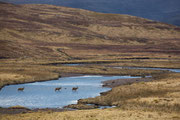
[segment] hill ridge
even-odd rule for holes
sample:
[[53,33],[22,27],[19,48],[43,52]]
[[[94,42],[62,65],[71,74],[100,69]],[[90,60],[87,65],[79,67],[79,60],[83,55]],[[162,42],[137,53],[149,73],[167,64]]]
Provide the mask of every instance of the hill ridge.
[[1,43],[0,52],[0,58],[20,58],[24,57],[31,58],[64,59],[90,59],[95,57],[99,57],[106,56],[102,59],[109,59],[109,55],[113,55],[121,57],[125,54],[128,56],[142,54],[142,55],[155,53],[162,54],[175,54],[179,53],[180,49],[179,43],[180,35],[180,27],[175,26],[133,16],[116,14],[110,14],[100,13],[79,9],[64,7],[49,5],[34,4],[22,5],[6,4],[0,3],[0,39]]

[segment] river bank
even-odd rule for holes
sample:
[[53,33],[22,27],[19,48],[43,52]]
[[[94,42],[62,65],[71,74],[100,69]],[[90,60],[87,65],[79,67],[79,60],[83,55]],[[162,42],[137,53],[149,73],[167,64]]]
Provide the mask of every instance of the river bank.
[[[42,108],[30,109],[25,107],[17,106],[6,108],[0,108],[0,114],[18,114],[23,113],[38,112],[42,112],[46,111],[53,112],[60,112],[72,110],[85,109],[93,109],[101,107],[106,108],[106,107],[95,105],[91,104],[93,105],[79,104],[72,104],[67,106],[66,106],[63,108]],[[129,82],[131,82],[131,84],[136,82],[144,81],[148,82],[146,81],[150,81],[153,79],[151,78],[131,78],[127,79],[123,79],[109,80],[103,82],[103,87],[116,87],[120,85],[130,84]],[[74,78],[75,76],[79,76],[81,74],[70,74],[68,75],[66,74],[62,76],[66,77],[65,76],[69,78],[70,76]],[[105,92],[102,92],[101,95],[107,94],[109,91]],[[27,89],[26,86],[25,88]],[[107,84],[108,82],[108,86]],[[148,80],[145,80],[146,79]],[[43,83],[44,85],[44,82]],[[107,86],[104,86],[105,85]]]
[[[43,64],[48,62],[40,61],[33,61],[24,60],[26,61],[8,60],[10,61],[1,60],[0,63],[0,88],[1,88],[6,85],[15,84],[19,84],[32,82],[43,81],[51,80],[59,78],[61,76],[66,76],[78,74],[100,75],[129,75],[140,76],[143,74],[147,75],[160,73],[163,71],[149,70],[144,70],[132,69],[134,70],[127,69],[117,70],[119,69],[106,67],[102,64],[94,64],[94,60],[92,66],[91,64],[84,66],[76,66],[56,65],[45,65]],[[129,65],[130,62],[134,64],[139,64],[139,61],[134,60],[136,61],[126,60],[128,61],[119,61],[117,62],[121,62],[117,64]],[[164,67],[168,67],[170,65],[168,64],[164,64]],[[176,62],[175,62],[173,66],[176,68],[177,67]],[[149,61],[145,61],[147,62],[143,64],[145,64],[149,63]],[[79,63],[79,61],[74,61],[75,64],[75,62]],[[170,66],[172,67],[172,63]],[[159,64],[159,63],[160,62],[156,63]],[[154,65],[150,66],[153,67],[153,66]]]
[[[53,73],[53,74],[58,76],[61,75],[62,77],[74,75],[92,74],[117,75],[132,75],[138,75],[140,76],[145,74],[148,75],[152,74],[155,76],[153,81],[147,82],[139,82],[132,84],[127,84],[127,80],[123,86],[125,80],[117,81],[114,83],[117,85],[113,85],[114,81],[108,81],[109,87],[114,88],[106,94],[102,94],[102,95],[95,98],[83,99],[78,103],[85,104],[89,104],[112,105],[116,105],[120,111],[125,111],[128,115],[124,117],[128,118],[131,112],[133,113],[138,110],[139,113],[144,114],[144,110],[147,111],[151,111],[153,116],[158,112],[153,111],[157,111],[162,114],[170,108],[173,114],[171,118],[174,117],[179,117],[176,113],[179,108],[172,105],[178,104],[177,99],[178,93],[179,73],[166,73],[165,71],[149,70],[140,70],[132,69],[134,70],[123,69],[121,70],[113,68],[109,68],[99,65],[77,66],[64,66],[59,65],[57,66],[53,66],[39,65],[39,63],[35,65],[31,63],[30,65],[20,63],[14,64],[3,64],[1,61],[1,73],[16,74],[24,76],[24,79],[14,80],[18,84],[20,80],[22,83],[26,83],[32,80],[36,81],[41,78],[42,79]],[[51,111],[52,110],[47,109],[47,111],[23,111],[18,112],[18,114],[11,114],[13,115],[8,114],[9,110],[6,108],[7,112],[0,115],[4,119],[14,117],[26,119],[26,115],[31,116],[43,118],[42,114],[48,115],[49,113],[58,113],[54,116],[54,120],[60,114],[64,115],[66,112],[59,113],[62,110],[56,112],[56,109]],[[86,115],[95,115],[95,110],[90,110]],[[167,106],[163,101],[163,105],[160,104],[162,100],[170,102]],[[14,79],[7,79],[8,84],[11,84]],[[110,111],[104,109],[101,113],[110,113]],[[79,111],[73,111],[72,118],[74,113],[81,115]],[[131,65],[140,63],[136,61],[131,63]],[[151,78],[142,78],[141,80],[147,80]],[[130,79],[134,82],[140,79]],[[116,111],[117,108],[112,108],[112,111]],[[66,116],[62,116],[62,119],[68,117]],[[128,65],[129,61],[126,63],[122,63]],[[175,86],[178,86],[173,89],[171,89]],[[36,77],[30,77],[34,75]],[[26,77],[29,80],[25,80]],[[129,111],[131,107],[132,111]],[[148,116],[143,116],[146,118]],[[167,69],[168,63],[166,67]],[[29,79],[34,78],[36,79]],[[174,65],[175,66],[176,62]],[[41,74],[44,73],[46,74]],[[21,77],[16,77],[19,78]],[[174,99],[172,100],[169,99]],[[87,112],[89,111],[84,111]]]
[[[60,111],[52,111],[50,110],[44,111],[24,112],[16,114],[0,114],[0,117],[4,120],[8,119],[19,120],[17,119],[25,120],[29,120],[30,118],[36,120],[41,120],[45,119],[49,120],[53,119],[54,120],[65,120],[63,119],[74,120],[72,119],[79,120],[101,119],[110,120],[120,120],[127,119],[132,120],[136,119],[143,120],[145,119],[160,120],[164,119],[169,120],[177,120],[180,118],[179,113],[179,96],[180,74],[178,73],[172,73],[168,74],[165,74],[165,77],[161,78],[161,76],[157,77],[154,81],[149,82],[137,83],[129,85],[124,85],[117,87],[113,88],[112,91],[108,92],[108,94],[100,96],[96,98],[94,98],[95,100],[99,99],[99,102],[102,103],[108,99],[107,102],[108,101],[112,102],[113,98],[116,101],[112,104],[115,104],[119,106],[115,108],[105,109],[97,110],[99,109],[88,110],[66,111],[58,112]],[[92,97],[91,99],[90,98],[92,104]],[[119,100],[116,99],[119,98]],[[98,103],[98,101],[95,102]]]

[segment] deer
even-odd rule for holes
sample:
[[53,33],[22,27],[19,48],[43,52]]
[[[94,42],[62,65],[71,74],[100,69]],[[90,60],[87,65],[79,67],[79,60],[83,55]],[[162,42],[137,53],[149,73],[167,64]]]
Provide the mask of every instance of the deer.
[[55,87],[55,91],[60,91],[61,89],[61,87],[57,87],[56,89]]
[[73,86],[72,91],[76,91],[78,88],[79,87],[74,87]]
[[18,91],[23,91],[24,90],[24,86],[23,88],[18,88]]

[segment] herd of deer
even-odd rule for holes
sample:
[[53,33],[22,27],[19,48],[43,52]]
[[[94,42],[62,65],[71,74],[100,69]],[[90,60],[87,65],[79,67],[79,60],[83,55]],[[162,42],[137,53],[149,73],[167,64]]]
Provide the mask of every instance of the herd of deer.
[[[63,88],[62,87],[59,87],[55,88],[55,91],[59,91]],[[16,89],[19,91],[24,91],[24,87],[20,88]],[[78,87],[74,87],[73,86],[72,91],[77,91]],[[65,87],[65,89],[66,89],[66,88]]]

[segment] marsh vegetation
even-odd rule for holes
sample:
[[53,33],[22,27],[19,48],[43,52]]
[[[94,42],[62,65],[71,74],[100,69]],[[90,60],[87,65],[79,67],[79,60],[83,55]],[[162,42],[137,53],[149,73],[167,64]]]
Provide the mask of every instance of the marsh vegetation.
[[[179,113],[180,109],[179,101],[180,89],[180,73],[176,73],[169,71],[140,69],[114,68],[118,66],[125,67],[140,67],[163,68],[172,68],[176,69],[180,68],[180,58],[179,53],[180,49],[180,35],[179,27],[158,22],[127,15],[106,14],[71,8],[53,6],[51,5],[17,5],[0,3],[0,27],[0,89],[7,85],[28,83],[33,84],[33,82],[47,81],[57,79],[62,76],[70,77],[72,75],[95,75],[138,76],[143,77],[137,82],[131,82],[127,84],[118,84],[120,80],[108,81],[112,84],[112,90],[104,93],[94,98],[88,98],[79,100],[77,104],[70,107],[81,109],[89,109],[88,104],[111,106],[118,106],[115,108],[104,109],[100,110],[96,109],[88,110],[66,111],[61,112],[49,109],[44,111],[40,110],[34,111],[30,110],[14,112],[18,114],[9,114],[18,109],[25,109],[21,106],[16,106],[6,109],[0,108],[0,118],[3,120],[11,119],[16,120],[43,119],[52,120],[75,120],[94,120],[96,119],[101,120],[148,119],[158,120],[159,119],[176,120],[180,119]],[[61,86],[52,87],[52,92],[57,94],[64,91],[64,89],[55,92],[56,88],[60,88]],[[18,88],[24,88],[22,86],[12,90],[21,94],[25,93],[27,89],[18,92]],[[69,66],[63,64],[85,64],[87,65]],[[153,76],[150,81],[144,76]],[[79,92],[81,89],[78,85],[78,89],[73,92]],[[125,83],[130,82],[124,79]],[[72,87],[69,89],[72,94]],[[76,88],[77,86],[72,86]],[[12,112],[7,112],[9,110]]]
[[[150,118],[155,119],[159,119],[163,118],[170,119],[179,118],[179,104],[178,100],[179,90],[179,73],[173,73],[168,71],[154,70],[133,69],[129,69],[125,68],[124,69],[114,68],[110,68],[109,66],[127,65],[132,66],[145,66],[149,63],[154,63],[147,66],[149,67],[155,67],[160,66],[166,68],[178,68],[177,60],[169,62],[169,60],[165,60],[161,61],[157,60],[153,62],[153,60],[123,60],[116,62],[112,63],[100,64],[94,64],[92,61],[92,64],[76,66],[68,66],[59,64],[55,65],[43,65],[47,63],[47,62],[36,63],[31,61],[24,61],[14,64],[15,60],[10,62],[1,61],[1,68],[3,73],[6,69],[7,73],[17,74],[17,70],[21,68],[25,69],[22,71],[18,71],[18,75],[23,75],[30,74],[30,68],[37,72],[36,74],[31,74],[32,76],[36,75],[43,80],[45,76],[40,72],[48,71],[57,75],[57,77],[64,74],[69,74],[73,73],[78,74],[116,75],[126,75],[141,76],[142,74],[149,75],[153,76],[153,81],[149,82],[141,82],[128,84],[114,87],[112,90],[97,97],[93,98],[83,99],[79,100],[77,105],[69,106],[70,107],[78,109],[90,109],[98,107],[96,106],[87,106],[87,104],[104,105],[112,106],[117,106],[117,108],[106,109],[98,111],[103,114],[108,113],[104,117],[100,115],[96,115],[97,110],[84,111],[87,115],[93,117],[81,118],[88,119],[96,118],[99,119],[104,118],[115,119],[119,119],[120,111],[126,113],[125,118],[135,118],[141,114],[140,119]],[[43,114],[48,114],[47,110],[35,113],[27,113],[23,115],[23,119],[28,119],[28,116],[33,116],[36,120],[36,117],[45,118],[43,117],[39,117]],[[46,116],[46,118],[52,118],[57,119],[60,115],[63,119],[67,119],[66,112],[61,113],[61,115],[50,110],[48,111],[54,115],[52,116]],[[72,115],[78,114],[82,117],[81,111],[72,111],[68,118],[69,119],[79,119]],[[37,80],[29,79],[29,81],[20,81],[16,80],[16,83],[32,82]],[[10,84],[14,82],[13,79],[14,78],[6,80],[6,83]],[[8,115],[8,116],[1,114],[2,118],[10,118],[14,115]],[[16,117],[21,118],[17,113]],[[113,114],[113,110],[118,115]],[[110,117],[112,114],[114,117]],[[84,61],[78,61],[81,62],[86,62]]]

